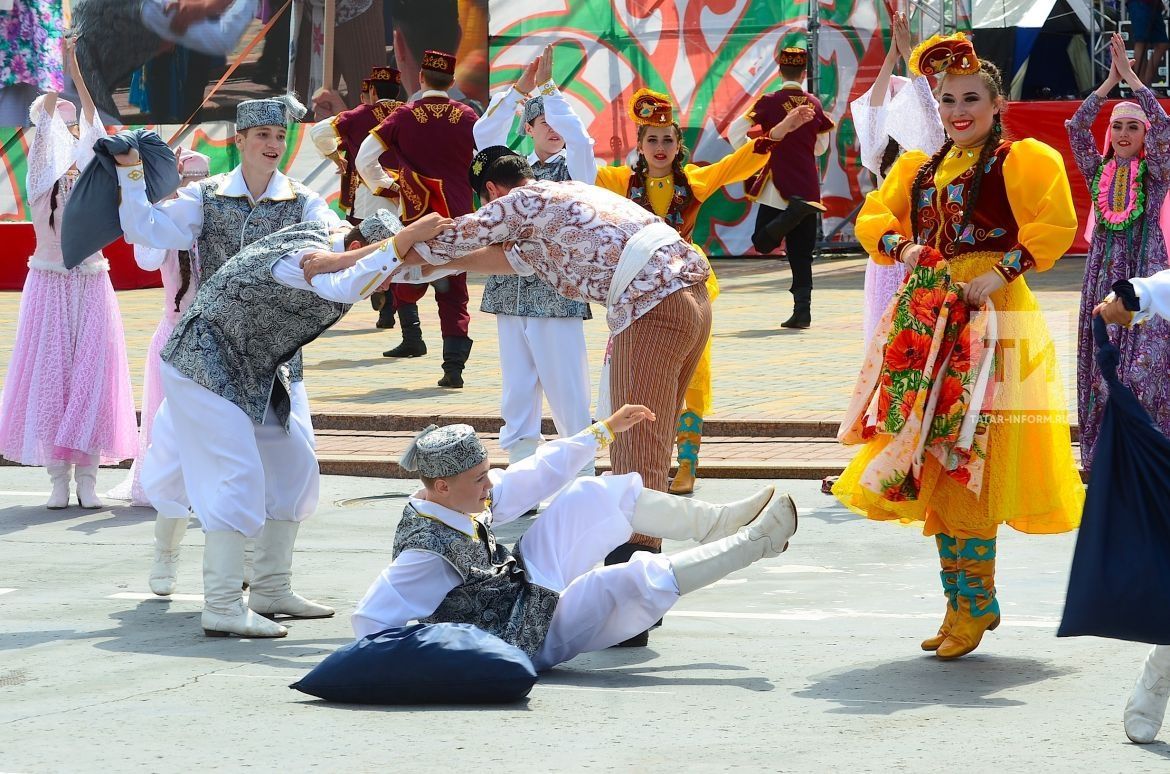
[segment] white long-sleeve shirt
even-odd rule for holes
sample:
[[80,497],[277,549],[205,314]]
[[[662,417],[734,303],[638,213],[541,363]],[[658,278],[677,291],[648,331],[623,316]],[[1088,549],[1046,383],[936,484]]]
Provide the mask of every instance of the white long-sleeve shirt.
[[142,4],[142,19],[145,26],[163,39],[214,56],[225,56],[233,52],[251,21],[256,18],[258,0],[236,0],[222,14],[192,23],[183,33],[176,33],[171,27],[173,13],[178,3],[174,0],[146,0]]
[[[341,303],[352,304],[367,297],[399,267],[400,263],[391,245],[387,242],[382,247],[359,260],[354,266],[338,272],[315,275],[311,282],[305,280],[304,272],[300,265],[301,258],[313,250],[300,250],[283,256],[272,265],[273,278],[282,285],[313,292],[324,299]],[[345,251],[343,232],[332,236],[334,253]]]
[[[200,181],[179,188],[174,198],[152,204],[148,201],[142,168],[140,164],[117,167],[120,189],[119,218],[127,242],[165,249],[192,249],[203,230],[203,202]],[[257,199],[251,196],[240,166],[228,173],[218,193],[222,196],[247,199],[253,206],[265,200],[287,200],[296,196],[289,178],[278,171],[274,172],[264,193]],[[303,221],[322,221],[332,226],[342,222],[324,199],[314,192],[310,192],[305,203]]]
[[[423,489],[410,498],[410,503],[417,511],[469,536],[476,534],[475,519],[489,526],[511,522],[557,492],[573,479],[583,466],[595,457],[599,446],[598,435],[608,440],[612,437],[604,423],[598,423],[573,436],[543,444],[534,455],[501,470],[490,470],[489,475],[492,485],[490,510],[474,516],[449,509],[426,499]],[[351,621],[357,638],[429,616],[435,611],[449,592],[463,582],[462,576],[444,559],[433,553],[406,549],[374,581],[352,615]]]
[[[565,156],[570,176],[573,180],[592,184],[596,176],[597,161],[594,155],[594,140],[588,133],[582,120],[574,111],[554,82],[550,80],[536,88],[543,100],[546,122],[564,141],[564,148],[551,159],[562,152]],[[481,149],[495,145],[507,145],[517,114],[525,100],[525,96],[513,86],[493,96],[485,113],[475,124],[473,130],[477,149]],[[528,156],[529,163],[535,163],[540,158],[534,153]]]
[[[363,140],[355,160],[355,167],[363,182],[373,192],[391,188],[395,185],[393,177],[380,165],[380,157],[386,150],[381,141],[377,136],[372,133]],[[411,97],[411,102],[420,99],[430,97],[449,98],[447,91],[427,90]]]
[[[376,196],[359,174],[359,184],[355,193],[352,215],[360,220],[370,217],[379,209],[386,209],[395,214],[400,214],[399,202],[394,199]],[[310,127],[309,136],[314,145],[322,155],[328,157],[339,150],[341,143],[334,125],[336,116],[318,122]]]
[[1133,324],[1144,322],[1155,316],[1170,320],[1170,268],[1156,273],[1146,278],[1137,277],[1129,279],[1140,302],[1140,310],[1134,313]]

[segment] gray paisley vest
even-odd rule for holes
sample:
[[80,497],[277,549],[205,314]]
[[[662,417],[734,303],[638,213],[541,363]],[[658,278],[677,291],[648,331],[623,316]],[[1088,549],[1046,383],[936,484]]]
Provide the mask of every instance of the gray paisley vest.
[[[586,303],[566,298],[557,293],[551,285],[534,275],[524,277],[513,275],[490,275],[485,283],[480,311],[488,313],[541,318],[574,318],[593,319],[589,307]],[[570,180],[566,158],[562,155],[548,163],[538,162],[532,166],[537,179],[560,182]]]
[[518,543],[514,553],[497,543],[490,529],[477,519],[477,534],[474,538],[437,520],[421,514],[409,503],[396,530],[392,557],[397,558],[403,551],[414,550],[436,554],[451,564],[463,579],[463,583],[450,591],[432,615],[421,621],[425,623],[470,623],[521,649],[531,658],[535,658],[545,640],[559,597],[558,593],[530,582],[524,570]]
[[[285,227],[301,222],[310,190],[298,182],[290,179],[295,198],[284,201],[263,200],[253,207],[245,197],[231,197],[218,195],[221,186],[226,185],[227,173],[205,179],[200,183],[203,200],[203,226],[197,242],[200,260],[200,279],[201,285],[233,256],[252,243]],[[303,380],[303,359],[300,351],[287,363],[292,381]]]
[[312,292],[279,284],[272,275],[272,267],[281,256],[302,249],[331,249],[328,226],[320,221],[293,225],[257,240],[233,257],[201,285],[188,310],[181,316],[160,357],[185,376],[238,406],[257,424],[262,423],[270,402],[286,432],[289,427],[291,376],[285,364],[344,315],[351,305],[326,300]]

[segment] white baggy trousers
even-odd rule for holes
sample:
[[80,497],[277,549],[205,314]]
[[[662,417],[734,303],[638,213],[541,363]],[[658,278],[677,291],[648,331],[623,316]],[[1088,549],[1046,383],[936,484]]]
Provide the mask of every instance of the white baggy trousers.
[[165,517],[181,518],[193,509],[205,531],[237,531],[248,537],[257,537],[267,519],[301,522],[314,512],[319,498],[319,471],[307,395],[302,381],[292,384],[290,430],[287,434],[270,407],[259,426],[236,405],[191,380],[165,362],[160,365],[165,397],[156,415],[151,442],[143,468],[142,483],[152,505]]
[[628,563],[598,567],[608,553],[629,540],[632,533],[631,518],[643,485],[638,474],[577,478],[558,494],[520,540],[520,552],[531,581],[560,593],[548,634],[533,664],[539,670],[547,669],[583,653],[608,648],[650,628],[678,601],[679,591],[670,562],[664,555],[639,552]]

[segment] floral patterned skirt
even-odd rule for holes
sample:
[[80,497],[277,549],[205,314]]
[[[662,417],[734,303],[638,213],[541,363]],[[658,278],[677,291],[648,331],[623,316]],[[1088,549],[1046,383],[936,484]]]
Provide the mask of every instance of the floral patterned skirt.
[[[1050,333],[1035,298],[1022,276],[992,295],[999,331],[996,391],[991,410],[983,486],[979,497],[947,474],[933,457],[927,457],[918,498],[913,500],[891,500],[861,485],[862,474],[892,438],[882,433],[862,445],[831,491],[843,504],[859,514],[876,520],[925,521],[924,534],[980,535],[1004,522],[1025,533],[1060,533],[1079,525],[1085,492],[1073,456],[1064,387]],[[976,253],[951,260],[952,277],[962,283],[989,270],[1002,256],[998,254]],[[870,342],[869,346],[884,346],[884,342]]]

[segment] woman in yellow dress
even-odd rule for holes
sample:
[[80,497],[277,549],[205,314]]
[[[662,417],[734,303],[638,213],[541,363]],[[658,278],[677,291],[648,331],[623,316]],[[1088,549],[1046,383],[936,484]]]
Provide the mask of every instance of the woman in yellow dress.
[[[985,633],[1001,622],[994,581],[997,527],[1004,522],[1027,534],[1071,531],[1079,522],[1085,493],[1072,454],[1066,401],[1051,338],[1023,274],[1050,269],[1072,243],[1078,226],[1061,154],[1031,138],[1014,142],[1003,139],[1004,87],[997,67],[979,60],[965,36],[933,37],[917,47],[911,60],[913,74],[939,75],[940,116],[948,138],[938,153],[907,152],[896,163],[880,189],[869,194],[856,222],[857,239],[876,261],[888,264],[898,261],[912,267],[938,250],[969,309],[993,308],[997,330],[995,388],[984,416],[986,430],[978,486],[967,480],[966,468],[946,468],[934,456],[926,455],[913,496],[861,483],[889,459],[878,458],[893,436],[880,432],[869,436],[831,491],[844,505],[873,520],[925,521],[923,533],[936,538],[947,609],[937,635],[922,642],[922,648],[948,660],[974,651]],[[883,364],[904,359],[894,336],[868,344],[879,349]],[[887,381],[880,397],[885,406],[899,397]]]
[[[685,163],[688,153],[668,96],[644,88],[635,93],[630,105],[630,117],[638,128],[637,143],[638,159],[635,165],[598,167],[595,184],[633,200],[662,218],[686,238],[691,239],[702,204],[718,190],[733,183],[745,181],[765,167],[775,141],[812,118],[812,108],[797,110],[773,129],[769,136],[749,143],[718,161],[706,166]],[[670,493],[681,494],[693,493],[704,417],[710,412],[712,398],[711,379],[711,343],[710,339],[688,388],[678,423],[677,448],[678,471],[670,486]],[[708,297],[714,302],[720,290],[713,269],[707,281]]]

